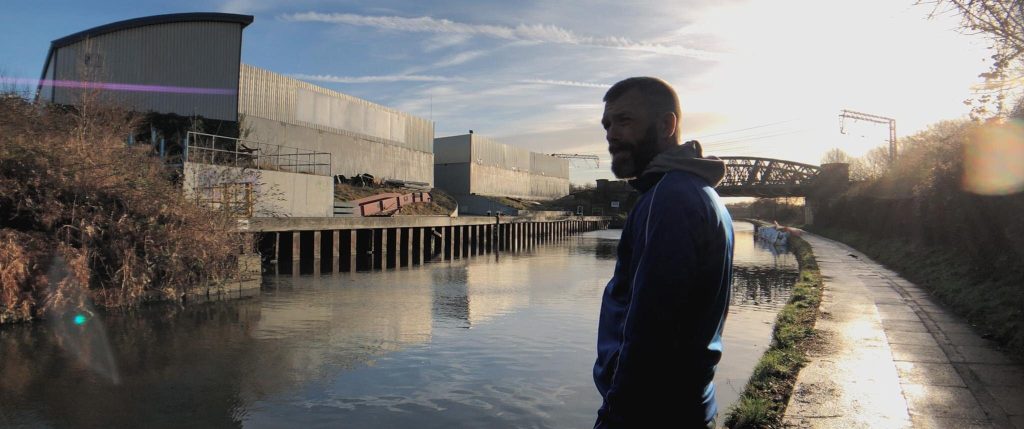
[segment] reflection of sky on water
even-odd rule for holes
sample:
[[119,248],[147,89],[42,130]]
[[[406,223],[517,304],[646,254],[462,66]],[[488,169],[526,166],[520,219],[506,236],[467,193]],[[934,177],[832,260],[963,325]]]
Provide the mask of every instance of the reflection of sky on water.
[[798,276],[798,267],[794,257],[783,247],[775,246],[754,238],[753,227],[750,223],[737,223],[735,228],[736,236],[734,273],[731,305],[734,310],[738,308],[776,312],[788,301],[792,287]]
[[[590,425],[600,399],[590,380],[600,296],[613,268],[619,230],[594,232],[536,248],[531,253],[502,255],[500,263],[489,257],[382,272],[333,276],[268,278],[259,298],[187,307],[157,306],[101,318],[110,338],[110,348],[120,369],[122,385],[115,386],[73,360],[53,341],[54,331],[43,325],[0,329],[0,426],[53,427],[417,427],[578,427]],[[796,273],[791,257],[754,249],[750,233],[737,224],[737,263],[733,305],[726,328],[726,354],[719,371],[719,401],[731,404],[770,337],[772,312],[755,310],[772,309],[789,293],[774,266]]]

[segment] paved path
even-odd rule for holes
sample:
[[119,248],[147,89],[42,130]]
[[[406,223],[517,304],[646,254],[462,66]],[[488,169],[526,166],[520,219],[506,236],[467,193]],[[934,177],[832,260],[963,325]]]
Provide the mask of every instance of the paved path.
[[822,349],[813,353],[807,366],[800,372],[785,417],[786,424],[802,428],[1024,428],[1024,370],[993,347],[992,343],[975,334],[967,323],[938,306],[924,289],[907,281],[844,244],[806,233],[804,237],[812,246],[825,284],[820,317],[815,326],[823,333]]

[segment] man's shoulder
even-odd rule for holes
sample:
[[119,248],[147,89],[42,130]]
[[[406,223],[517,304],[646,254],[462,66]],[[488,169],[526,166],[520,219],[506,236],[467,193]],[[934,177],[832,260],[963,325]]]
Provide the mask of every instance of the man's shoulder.
[[712,187],[706,179],[695,173],[687,171],[678,170],[674,170],[666,173],[662,180],[664,182],[675,188],[699,190],[708,187]]
[[707,191],[715,192],[704,179],[692,173],[681,171],[673,171],[665,174],[659,182],[647,193],[646,197],[655,199],[655,204],[662,207],[678,209],[697,209],[706,203],[708,196]]
[[653,211],[652,216],[667,216],[678,221],[686,220],[686,223],[701,222],[716,224],[723,218],[728,216],[718,194],[708,182],[699,176],[685,171],[672,171],[664,175],[661,179],[650,191],[646,193],[638,204],[644,214],[644,218],[648,217],[648,211]]

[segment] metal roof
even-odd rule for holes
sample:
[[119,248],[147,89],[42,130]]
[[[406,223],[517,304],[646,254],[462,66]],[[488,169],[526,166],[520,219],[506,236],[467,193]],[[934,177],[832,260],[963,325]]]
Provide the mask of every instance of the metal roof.
[[147,26],[183,22],[219,22],[240,24],[243,29],[254,21],[254,17],[250,15],[206,12],[192,12],[149,16],[120,21],[99,26],[75,33],[52,41],[47,53],[39,83],[37,86],[36,97],[38,101],[53,54],[56,50],[90,38],[118,31]]
[[86,39],[117,31],[153,25],[181,22],[221,22],[241,24],[243,28],[253,22],[254,17],[250,15],[196,12],[197,13],[185,13],[158,15],[137,18],[106,24],[89,29],[55,40],[51,42],[51,50],[67,46]]

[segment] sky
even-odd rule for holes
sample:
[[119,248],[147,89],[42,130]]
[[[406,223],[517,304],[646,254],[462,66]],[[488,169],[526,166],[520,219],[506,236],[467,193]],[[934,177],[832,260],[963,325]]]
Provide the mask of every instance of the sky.
[[473,132],[542,153],[575,153],[600,155],[600,165],[575,161],[571,181],[580,184],[611,177],[601,121],[603,92],[614,82],[630,76],[658,76],[676,86],[683,107],[682,139],[699,139],[710,155],[770,157],[817,164],[827,150],[837,147],[856,157],[888,141],[886,125],[849,121],[846,134],[839,133],[839,111],[846,109],[895,118],[899,137],[915,133],[940,120],[962,118],[970,111],[963,101],[970,97],[990,54],[986,39],[958,33],[958,18],[947,14],[929,18],[932,8],[910,0],[814,1],[758,0],[596,1],[321,1],[317,0],[137,1],[45,1],[7,0],[0,21],[8,36],[0,39],[0,75],[22,79],[38,79],[50,41],[97,25],[149,15],[188,12],[228,12],[254,15],[254,22],[244,30],[242,61],[433,120],[437,137]]

